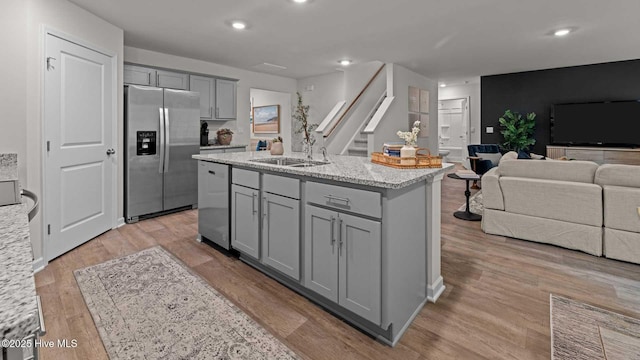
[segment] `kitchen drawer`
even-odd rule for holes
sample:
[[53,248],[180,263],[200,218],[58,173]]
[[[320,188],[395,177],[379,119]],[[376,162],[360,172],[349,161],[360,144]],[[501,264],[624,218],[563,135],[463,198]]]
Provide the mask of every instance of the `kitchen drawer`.
[[233,168],[232,171],[232,183],[235,184],[255,189],[260,189],[259,172],[248,170]]
[[236,148],[227,148],[225,149],[225,153],[241,152],[245,152],[246,150],[246,148],[244,147],[238,147]]
[[284,196],[295,199],[300,199],[300,187],[299,180],[293,178],[274,175],[268,174],[263,174],[263,191],[278,195]]
[[360,214],[377,218],[382,218],[381,199],[381,193],[320,183],[312,182],[307,182],[306,191],[306,202],[322,205],[340,210],[344,210]]

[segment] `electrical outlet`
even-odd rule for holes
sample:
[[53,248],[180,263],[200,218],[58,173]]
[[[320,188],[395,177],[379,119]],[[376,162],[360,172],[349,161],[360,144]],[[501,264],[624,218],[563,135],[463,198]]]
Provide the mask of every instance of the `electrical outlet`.
[[491,134],[494,133],[494,128],[492,127],[486,127],[486,132],[487,134]]

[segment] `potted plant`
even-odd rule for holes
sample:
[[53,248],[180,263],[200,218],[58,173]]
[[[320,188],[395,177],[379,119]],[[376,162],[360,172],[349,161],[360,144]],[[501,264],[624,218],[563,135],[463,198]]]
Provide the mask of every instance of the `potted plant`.
[[282,155],[284,152],[282,139],[279,135],[277,138],[272,139],[272,142],[270,150],[271,155]]
[[218,130],[217,130],[216,134],[217,134],[218,143],[221,145],[228,145],[231,143],[232,139],[233,132],[230,129],[226,128],[222,128]]
[[523,150],[528,150],[530,146],[535,144],[536,141],[533,137],[535,126],[536,113],[528,113],[524,118],[520,113],[510,110],[506,110],[503,116],[499,118],[500,127],[502,128],[501,133],[503,135],[504,141],[502,145],[503,150],[519,152]]

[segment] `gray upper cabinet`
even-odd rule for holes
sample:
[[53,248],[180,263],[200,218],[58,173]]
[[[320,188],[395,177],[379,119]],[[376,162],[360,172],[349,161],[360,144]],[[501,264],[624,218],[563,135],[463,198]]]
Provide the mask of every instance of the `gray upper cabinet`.
[[156,86],[164,88],[168,88],[182,90],[189,90],[189,75],[184,73],[173,72],[160,70],[156,70]]
[[190,91],[200,92],[200,118],[203,120],[214,120],[215,94],[215,79],[213,78],[194,75],[190,75]]
[[237,103],[236,99],[237,85],[236,81],[221,79],[216,79],[215,96],[215,119],[236,119],[237,115]]
[[358,217],[340,213],[339,218],[339,274],[339,304],[351,311],[376,324],[380,324],[381,317],[381,223]]
[[268,193],[263,194],[262,214],[263,218],[262,241],[262,259],[263,263],[291,277],[296,280],[300,280],[300,251],[299,200]]
[[149,86],[156,86],[156,71],[155,69],[132,65],[126,65],[125,63],[123,73],[123,82],[126,84],[140,85]]
[[256,259],[260,258],[259,239],[259,207],[260,203],[259,190],[249,188],[233,184],[231,194],[231,243],[232,247]]
[[337,236],[336,232],[337,226],[337,212],[313,206],[305,205],[305,286],[319,294],[336,303],[338,302],[338,275]]

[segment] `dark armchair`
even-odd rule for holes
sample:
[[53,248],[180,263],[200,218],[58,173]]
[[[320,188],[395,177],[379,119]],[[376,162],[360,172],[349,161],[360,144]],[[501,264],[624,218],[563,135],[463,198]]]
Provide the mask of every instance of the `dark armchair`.
[[[468,151],[471,169],[479,175],[482,175],[497,165],[501,157],[501,153],[498,144],[475,144],[471,145],[468,145]],[[475,181],[473,188],[477,188],[477,184]]]

